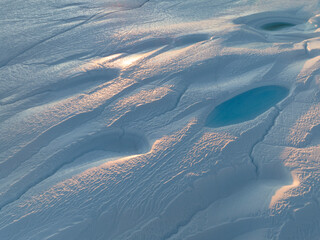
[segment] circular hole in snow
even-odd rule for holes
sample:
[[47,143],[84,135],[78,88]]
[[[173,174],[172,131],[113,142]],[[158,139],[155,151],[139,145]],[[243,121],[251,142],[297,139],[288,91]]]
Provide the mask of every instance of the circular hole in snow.
[[255,88],[237,95],[215,107],[213,111],[208,115],[206,122],[206,126],[215,128],[230,125],[236,124],[250,120],[255,118],[269,109],[281,101],[288,95],[289,91],[287,88],[280,86],[274,85],[266,86]]
[[271,31],[276,31],[291,27],[296,26],[296,24],[287,22],[270,22],[272,23],[267,23],[261,26],[260,28],[264,30]]
[[306,23],[308,18],[307,16],[299,17],[296,16],[289,12],[262,12],[264,13],[259,13],[246,16],[238,18],[234,20],[234,23],[239,24],[244,24],[253,28],[266,31],[275,31],[288,30],[293,27],[300,24]]

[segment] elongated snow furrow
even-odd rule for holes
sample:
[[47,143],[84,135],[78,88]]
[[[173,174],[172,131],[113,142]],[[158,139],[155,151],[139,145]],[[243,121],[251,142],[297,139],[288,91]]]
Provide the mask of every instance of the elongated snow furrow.
[[[51,84],[32,91],[25,94],[20,94],[19,96],[13,97],[11,96],[9,100],[4,101],[0,101],[0,106],[3,105],[3,106],[12,104],[28,100],[28,99],[36,97],[40,95],[45,96],[46,100],[45,100],[40,103],[44,104],[47,99],[53,101],[56,99],[50,99],[50,93],[57,93],[61,90],[67,94],[63,97],[68,98],[68,92],[74,95],[79,94],[79,90],[76,90],[82,85],[87,88],[81,90],[81,92],[85,92],[89,90],[86,89],[91,89],[98,85],[111,81],[119,76],[119,71],[116,69],[111,69],[109,68],[107,69],[90,70],[71,77]],[[28,106],[23,108],[31,108],[33,105]]]
[[0,210],[7,205],[17,200],[26,192],[44,180],[55,174],[60,169],[64,166],[74,161],[78,158],[92,151],[99,150],[103,150],[125,154],[138,154],[148,150],[149,145],[145,139],[137,135],[120,131],[103,134],[99,133],[99,134],[87,137],[78,142],[65,147],[65,148],[46,159],[40,166],[32,170],[16,183],[12,185],[8,191],[0,195]]
[[69,28],[63,30],[45,38],[33,44],[22,51],[18,53],[10,58],[2,62],[0,62],[0,69],[9,65],[16,59],[20,56],[26,53],[30,50],[33,49],[39,45],[44,43],[67,32],[74,30],[74,29],[83,25],[87,23],[94,18],[100,14],[98,13],[89,17],[85,20],[78,24],[76,24],[73,26]]
[[54,126],[51,127],[25,146],[17,153],[13,156],[7,159],[7,160],[0,164],[0,178],[3,178],[7,176],[12,172],[23,162],[27,160],[37,153],[42,148],[46,146],[54,139],[69,132],[87,122],[98,117],[108,104],[124,95],[130,91],[134,88],[134,85],[123,90],[119,93],[112,97],[96,108],[92,110],[81,113],[70,117]]
[[[126,149],[125,146],[129,147],[128,141],[122,141],[122,136],[115,135],[113,142],[120,138],[121,142],[116,146],[111,143],[112,148],[107,146],[113,141],[108,138],[102,138],[98,136],[98,140],[92,140],[92,136],[87,136],[85,139],[58,152],[43,161],[40,166],[35,169],[21,179],[10,188],[15,189],[13,192],[9,189],[6,193],[4,193],[2,198],[7,200],[3,202],[2,207],[18,199],[26,192],[30,189],[57,172],[64,166],[72,162],[81,156],[91,151],[105,149],[112,152],[113,151],[121,153],[127,153],[133,150]],[[20,155],[15,155],[15,159],[20,159],[20,156],[28,159],[35,155],[56,138],[64,134],[63,129],[68,129],[69,132],[87,122],[101,112],[105,108],[99,108],[95,110],[99,112],[95,114],[88,112],[83,113],[83,120],[78,114],[74,120],[66,121],[61,124],[57,125],[57,127],[39,136],[36,141],[28,145],[28,148],[24,148],[24,151],[20,152]],[[165,96],[158,101],[153,101],[150,103],[139,106],[134,110],[129,113],[136,113],[130,117],[131,119],[138,118],[142,110],[152,108],[152,106],[162,105],[164,100],[172,102],[162,110],[160,108],[154,107],[155,111],[154,114],[150,114],[151,117],[159,116],[170,111],[176,107],[185,91],[184,89],[181,93],[172,92],[171,94],[167,94],[170,100],[174,96],[175,101],[168,100],[166,96]],[[6,169],[15,167],[16,169],[19,165],[13,166],[11,158],[2,164],[7,164]],[[145,149],[148,144],[142,143],[142,147],[137,147],[137,153],[142,153],[138,148]],[[124,120],[121,118],[116,120],[115,125],[119,125]],[[6,199],[7,195],[12,196],[16,195],[16,197],[10,200]],[[122,143],[124,150],[117,150],[117,148],[121,148]],[[45,146],[41,146],[41,143],[46,143]],[[134,140],[134,142],[140,142],[142,141]],[[85,141],[82,145],[81,141]],[[34,152],[30,151],[34,148]],[[89,145],[91,148],[87,149]],[[124,117],[128,117],[125,114]],[[6,177],[4,174],[2,177]],[[81,124],[79,125],[79,120]]]

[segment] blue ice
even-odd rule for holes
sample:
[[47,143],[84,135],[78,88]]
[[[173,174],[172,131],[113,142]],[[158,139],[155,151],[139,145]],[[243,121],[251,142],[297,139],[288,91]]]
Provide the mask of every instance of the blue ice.
[[289,91],[287,88],[280,86],[273,85],[269,85],[253,89],[238,95],[224,102],[216,107],[209,115],[206,122],[206,126],[213,127],[215,128],[239,123],[246,121],[251,120],[269,109],[276,104],[282,100],[288,95]]

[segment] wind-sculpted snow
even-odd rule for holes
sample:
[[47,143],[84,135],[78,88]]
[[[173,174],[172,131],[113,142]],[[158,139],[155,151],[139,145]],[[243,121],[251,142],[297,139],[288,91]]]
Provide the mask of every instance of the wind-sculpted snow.
[[244,239],[315,240],[320,236],[319,173],[320,139],[320,104],[319,73],[320,61],[319,4],[316,0],[300,1],[200,1],[196,0],[176,1],[149,0],[119,1],[100,0],[96,1],[6,1],[0,3],[0,176],[0,239],[11,240],[73,239],[82,240],[161,240]]

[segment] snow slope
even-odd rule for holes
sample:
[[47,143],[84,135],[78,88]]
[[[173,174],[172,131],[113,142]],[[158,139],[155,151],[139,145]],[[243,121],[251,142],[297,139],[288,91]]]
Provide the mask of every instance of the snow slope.
[[[209,239],[230,240],[298,239],[315,240],[320,239],[320,74],[320,34],[318,30],[320,3],[315,0],[299,1],[295,0],[267,1],[239,0],[119,0],[78,1],[74,0],[45,1],[41,0],[17,1],[1,0],[0,8],[0,239],[11,240],[63,239],[92,240],[205,240]],[[208,124],[219,109],[218,119],[226,124]],[[256,95],[257,89],[271,90]],[[229,117],[237,119],[227,125]],[[278,95],[277,89],[286,94]]]

